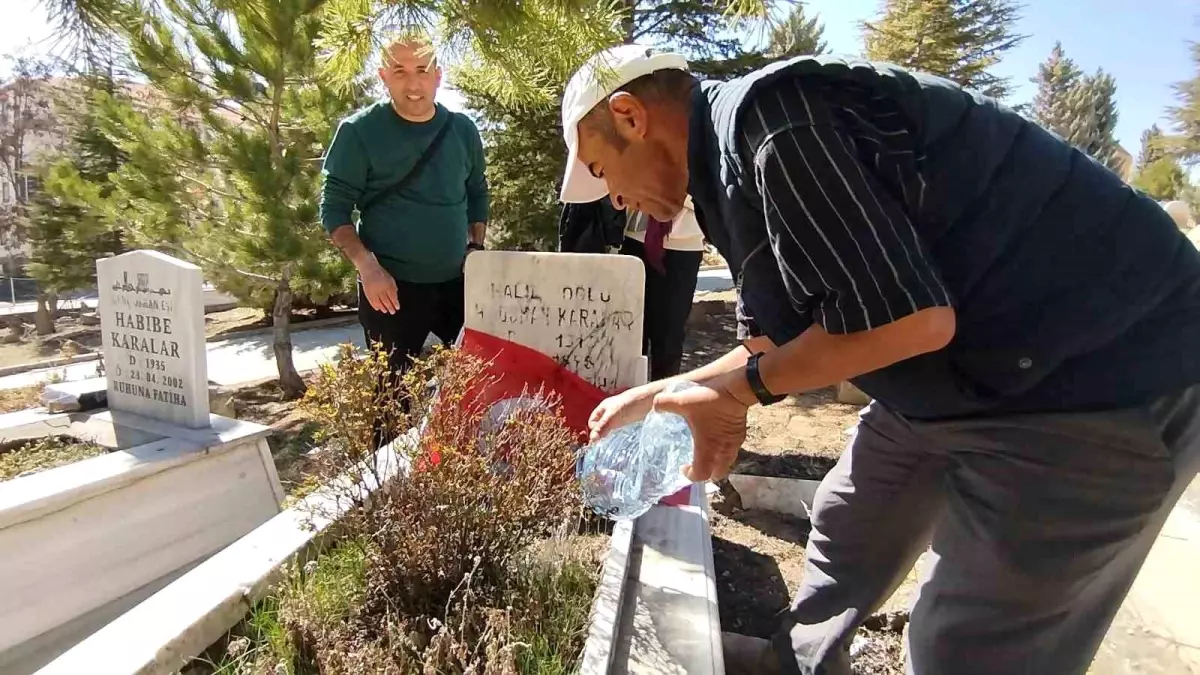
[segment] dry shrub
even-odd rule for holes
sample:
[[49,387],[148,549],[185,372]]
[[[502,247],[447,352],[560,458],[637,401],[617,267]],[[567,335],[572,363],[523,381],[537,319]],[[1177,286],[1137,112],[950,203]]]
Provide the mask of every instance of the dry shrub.
[[[486,364],[459,352],[441,349],[397,379],[387,375],[387,359],[380,351],[361,355],[346,346],[338,363],[324,368],[302,404],[322,428],[314,464],[320,483],[335,486],[342,548],[353,547],[361,562],[361,594],[343,620],[328,621],[330,613],[312,605],[311,593],[288,594],[311,599],[286,603],[283,617],[297,654],[320,673],[516,673],[524,644],[514,638],[513,625],[520,622],[520,588],[531,585],[530,562],[539,542],[571,530],[580,518],[579,494],[573,480],[577,438],[567,427],[552,396],[534,395],[537,405],[516,408],[499,424],[493,426],[471,394],[487,381]],[[374,438],[398,438],[393,445],[409,465],[407,474],[394,479],[397,459],[387,451],[375,452]]]

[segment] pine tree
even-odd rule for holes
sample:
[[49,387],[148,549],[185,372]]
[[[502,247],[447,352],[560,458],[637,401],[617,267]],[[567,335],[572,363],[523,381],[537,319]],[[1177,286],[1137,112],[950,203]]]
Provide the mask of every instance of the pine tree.
[[1004,53],[1020,44],[1026,37],[1013,32],[1019,17],[1019,6],[1011,0],[885,0],[882,15],[878,20],[864,23],[865,51],[870,59],[888,62],[941,76],[990,96],[1001,98],[1009,91],[1007,80],[988,72],[1000,59]]
[[768,57],[777,58],[798,55],[812,55],[826,53],[829,47],[824,39],[824,27],[816,16],[808,17],[803,4],[796,4],[782,23],[771,27],[770,37],[765,52]]
[[1030,111],[1033,120],[1115,171],[1120,172],[1123,162],[1115,135],[1118,113],[1116,106],[1116,84],[1113,77],[1101,69],[1092,75],[1083,74],[1073,60],[1066,56],[1061,44],[1057,42],[1049,57],[1039,67],[1037,75],[1032,79],[1038,86]]
[[1066,56],[1060,41],[1056,43],[1050,55],[1039,67],[1037,76],[1031,79],[1038,85],[1030,113],[1033,119],[1044,127],[1064,137],[1071,115],[1067,108],[1067,100],[1071,91],[1079,84],[1082,74],[1072,59]]
[[1179,199],[1185,196],[1185,190],[1187,186],[1187,177],[1176,158],[1164,155],[1141,168],[1131,184],[1137,188],[1158,201],[1169,201]]
[[159,104],[140,109],[107,96],[101,103],[101,127],[129,157],[112,177],[117,191],[109,206],[112,221],[126,224],[133,243],[162,248],[200,264],[208,280],[245,303],[270,308],[274,328],[273,345],[281,386],[287,395],[298,396],[306,388],[293,363],[290,320],[295,294],[319,298],[347,291],[353,277],[348,265],[329,244],[317,217],[320,157],[337,121],[363,101],[358,90],[332,89],[319,80],[316,44],[321,28],[321,2],[314,0],[266,0],[216,4],[203,0],[180,0],[165,5],[166,14],[153,14],[130,2],[117,29],[128,44],[137,69],[149,82]]
[[1164,143],[1164,135],[1158,124],[1154,124],[1141,134],[1141,147],[1137,161],[1138,170],[1143,170],[1147,167],[1165,156]]
[[709,78],[725,80],[743,75],[763,67],[776,60],[803,55],[815,55],[829,52],[824,37],[824,27],[816,16],[809,18],[802,4],[796,4],[782,22],[771,26],[766,45],[763,49],[747,51],[740,49],[732,56],[692,59],[691,66],[695,71]]
[[1116,88],[1115,78],[1099,69],[1094,75],[1085,75],[1067,96],[1067,105],[1070,117],[1067,121],[1064,137],[1067,141],[1109,168],[1118,171],[1121,167],[1118,144],[1115,137],[1115,130],[1118,119],[1115,96]]
[[1174,126],[1175,133],[1168,138],[1171,151],[1189,164],[1200,162],[1200,42],[1193,42],[1190,46],[1195,72],[1192,78],[1179,82],[1174,85],[1178,105],[1169,108],[1169,114]]
[[100,128],[101,102],[108,96],[131,102],[129,94],[120,88],[110,63],[75,80],[55,97],[54,107],[57,118],[70,135],[60,153],[50,157],[39,168],[42,189],[33,196],[29,227],[31,254],[28,273],[38,281],[40,289],[54,295],[91,287],[95,280],[94,260],[121,253],[123,249],[120,230],[105,215],[105,206],[114,189],[108,177],[120,169],[127,156]]
[[[566,159],[559,108],[562,87],[577,63],[564,73],[556,71],[560,60],[547,48],[523,52],[523,72],[528,72],[533,85],[525,89],[549,93],[514,103],[496,87],[497,69],[486,64],[468,65],[453,71],[454,86],[465,95],[468,107],[479,114],[481,131],[488,154],[488,175],[492,205],[489,229],[497,246],[528,250],[553,250],[557,237],[557,221],[562,206],[558,201],[558,186]],[[715,70],[723,75],[767,62],[764,53],[755,52],[747,58],[738,41],[721,36],[721,28],[738,23],[740,14],[762,17],[770,9],[770,3],[721,2],[686,2],[655,0],[621,0],[622,13],[610,18],[609,44],[647,41],[687,52],[695,70],[713,76]],[[793,47],[799,49],[811,44],[821,46],[819,24],[804,19],[799,26],[809,26],[817,34],[806,42],[807,33],[796,34]],[[603,21],[606,4],[596,3],[594,22]],[[543,39],[553,39],[553,32]]]
[[[611,42],[618,16],[609,3],[593,0],[395,0],[251,0],[236,3],[193,0],[147,3],[136,0],[45,0],[58,32],[81,44],[93,41],[129,45],[138,71],[174,110],[172,115],[146,113],[109,101],[103,128],[130,157],[113,179],[117,190],[109,204],[110,217],[129,224],[127,234],[133,243],[161,245],[202,265],[213,282],[243,299],[271,305],[275,329],[274,349],[284,390],[293,395],[304,389],[292,363],[288,311],[297,292],[317,300],[346,286],[354,277],[316,223],[319,158],[336,122],[351,108],[363,103],[363,72],[387,33],[398,26],[427,27],[435,34],[442,62],[469,61],[491,69],[484,90],[509,105],[550,105],[568,75],[586,55]],[[754,6],[763,0],[728,0],[733,5]]]

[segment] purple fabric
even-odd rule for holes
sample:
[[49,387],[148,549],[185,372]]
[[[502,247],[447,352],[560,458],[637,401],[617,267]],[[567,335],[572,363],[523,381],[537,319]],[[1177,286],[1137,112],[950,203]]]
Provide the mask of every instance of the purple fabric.
[[647,215],[647,226],[644,243],[645,255],[645,262],[660,274],[665,274],[664,256],[664,242],[671,229],[672,224],[659,221]]

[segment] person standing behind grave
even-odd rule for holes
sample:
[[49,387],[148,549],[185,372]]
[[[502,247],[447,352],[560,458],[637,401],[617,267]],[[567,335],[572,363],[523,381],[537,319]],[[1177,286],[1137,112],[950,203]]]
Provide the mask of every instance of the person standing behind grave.
[[660,222],[642,212],[631,211],[628,217],[621,253],[641,258],[646,266],[643,351],[649,358],[649,376],[652,381],[680,374],[686,322],[691,310],[704,248],[704,239],[689,200],[682,211],[669,223]]
[[627,214],[614,208],[608,198],[585,203],[569,203],[563,205],[558,222],[558,251],[572,253],[612,253],[619,249],[623,241]]
[[[379,76],[390,95],[342,120],[325,155],[320,217],[333,242],[356,267],[359,277],[359,316],[369,345],[378,342],[390,355],[392,371],[402,373],[419,353],[431,331],[447,344],[456,339],[464,320],[463,262],[470,251],[483,249],[489,201],[482,141],[473,121],[434,102],[442,74],[428,36],[410,32],[391,41],[382,49]],[[360,213],[357,228],[351,218],[355,209]]]

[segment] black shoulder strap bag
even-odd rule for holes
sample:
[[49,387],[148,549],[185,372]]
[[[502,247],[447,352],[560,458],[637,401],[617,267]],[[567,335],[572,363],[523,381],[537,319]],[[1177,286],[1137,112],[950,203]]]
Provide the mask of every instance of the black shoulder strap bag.
[[417,176],[437,150],[454,121],[455,113],[447,111],[448,117],[432,140],[410,170],[399,180],[386,188],[378,192],[369,199],[358,205],[360,215],[364,213],[384,197],[391,194],[397,194]]

